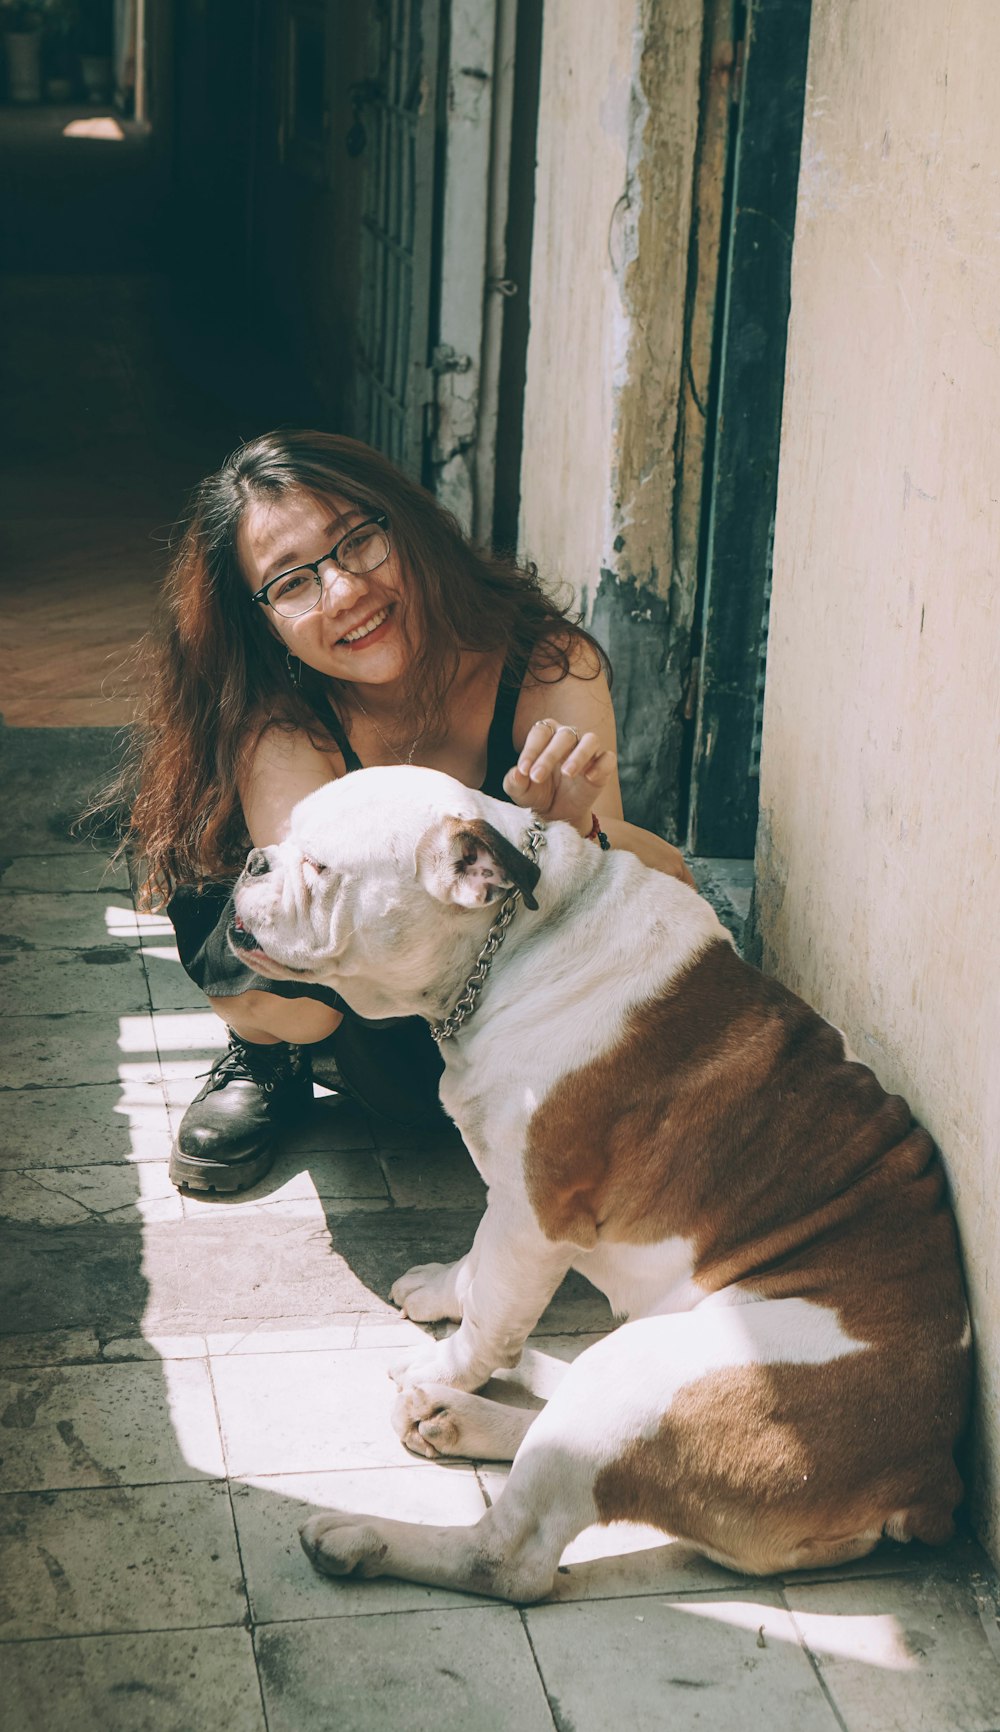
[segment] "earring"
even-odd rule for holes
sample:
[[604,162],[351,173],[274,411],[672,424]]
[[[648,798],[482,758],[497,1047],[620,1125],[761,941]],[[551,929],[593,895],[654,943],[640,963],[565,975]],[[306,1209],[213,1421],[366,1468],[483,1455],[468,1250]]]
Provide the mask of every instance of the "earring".
[[297,688],[301,686],[302,666],[301,662],[298,658],[294,658],[290,651],[286,651],[286,665],[289,677],[291,681]]

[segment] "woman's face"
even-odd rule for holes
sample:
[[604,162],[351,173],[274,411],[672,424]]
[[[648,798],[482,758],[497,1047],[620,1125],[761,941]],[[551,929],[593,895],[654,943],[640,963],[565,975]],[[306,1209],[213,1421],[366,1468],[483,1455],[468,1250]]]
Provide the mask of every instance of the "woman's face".
[[[401,623],[402,585],[397,557],[390,545],[390,556],[381,566],[363,575],[349,575],[328,561],[321,565],[322,591],[317,591],[316,606],[295,618],[283,618],[270,606],[261,607],[267,623],[294,656],[316,671],[338,680],[385,685],[402,678],[411,655]],[[320,560],[354,526],[372,514],[339,498],[319,500],[304,492],[295,492],[274,501],[253,500],[243,516],[237,535],[237,553],[249,590],[254,593],[275,576],[308,562]]]

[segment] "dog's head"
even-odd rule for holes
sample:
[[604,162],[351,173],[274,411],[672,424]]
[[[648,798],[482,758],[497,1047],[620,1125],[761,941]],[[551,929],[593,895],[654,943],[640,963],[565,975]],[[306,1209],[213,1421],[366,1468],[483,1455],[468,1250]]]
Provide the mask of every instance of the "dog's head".
[[470,935],[485,934],[489,921],[480,913],[516,885],[532,910],[539,869],[520,851],[516,840],[526,829],[529,814],[474,791],[435,771],[408,766],[358,771],[310,795],[295,808],[288,837],[282,844],[252,851],[235,891],[235,920],[229,943],[257,972],[272,977],[316,981],[336,988],[359,1013],[375,1018],[425,1009],[437,986],[447,987],[468,959]]

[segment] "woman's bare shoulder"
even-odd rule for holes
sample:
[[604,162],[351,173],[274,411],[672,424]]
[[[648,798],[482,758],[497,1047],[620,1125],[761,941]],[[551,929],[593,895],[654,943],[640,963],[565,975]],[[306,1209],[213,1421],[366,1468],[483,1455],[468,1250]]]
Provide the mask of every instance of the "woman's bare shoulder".
[[306,729],[289,720],[270,718],[257,728],[247,754],[246,767],[240,778],[240,799],[251,838],[258,847],[282,840],[294,806],[309,794],[346,773],[343,756],[333,739],[317,726],[316,730]]

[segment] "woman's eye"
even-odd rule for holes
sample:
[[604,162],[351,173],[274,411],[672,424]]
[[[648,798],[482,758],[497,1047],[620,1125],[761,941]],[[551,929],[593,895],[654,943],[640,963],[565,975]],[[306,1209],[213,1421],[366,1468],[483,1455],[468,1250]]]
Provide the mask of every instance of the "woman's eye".
[[304,586],[311,576],[310,572],[303,570],[289,573],[272,587],[270,593],[273,598],[279,600],[296,593]]

